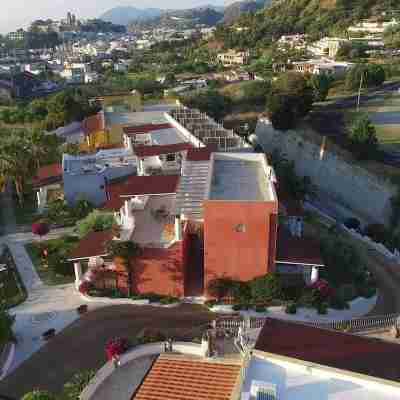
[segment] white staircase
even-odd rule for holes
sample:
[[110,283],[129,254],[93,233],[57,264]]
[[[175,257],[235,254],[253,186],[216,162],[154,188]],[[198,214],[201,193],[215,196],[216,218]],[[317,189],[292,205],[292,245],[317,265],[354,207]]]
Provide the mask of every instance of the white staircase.
[[203,215],[203,202],[206,197],[207,193],[208,174],[210,165],[209,161],[186,161],[183,165],[181,177],[176,196],[176,204],[177,214],[182,215],[189,216],[196,219],[201,219]]

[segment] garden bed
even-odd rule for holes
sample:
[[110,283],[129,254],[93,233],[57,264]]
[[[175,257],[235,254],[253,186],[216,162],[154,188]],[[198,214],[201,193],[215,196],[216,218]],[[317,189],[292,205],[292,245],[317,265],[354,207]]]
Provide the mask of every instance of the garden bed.
[[234,306],[221,304],[211,307],[209,311],[221,314],[239,314],[245,317],[265,317],[297,321],[323,321],[344,320],[361,317],[369,313],[373,309],[376,304],[377,296],[369,298],[358,297],[349,303],[349,309],[339,310],[328,307],[325,314],[320,314],[315,308],[301,307],[296,307],[295,312],[292,313],[287,311],[285,306],[276,306],[268,307],[262,312],[258,312],[254,309],[238,310],[240,311],[235,310]]
[[[29,243],[25,247],[39,276],[44,283],[48,285],[57,285],[73,283],[75,279],[73,266],[71,262],[67,262],[68,255],[79,240],[76,236],[65,236],[60,238],[45,241]],[[44,256],[44,250],[47,250],[47,257]]]
[[152,305],[150,306],[164,307],[168,308],[175,307],[181,304],[180,299],[175,297],[159,295],[154,293],[150,293],[137,295],[133,295],[129,296],[117,289],[97,289],[92,287],[92,286],[88,281],[84,281],[79,286],[79,292],[84,299],[89,302],[95,302],[111,304]]

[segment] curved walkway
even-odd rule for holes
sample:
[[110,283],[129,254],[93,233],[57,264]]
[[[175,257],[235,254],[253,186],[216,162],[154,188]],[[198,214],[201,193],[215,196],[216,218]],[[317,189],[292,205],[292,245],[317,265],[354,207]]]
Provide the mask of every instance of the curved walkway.
[[[17,339],[16,349],[14,359],[9,370],[9,373],[16,369],[19,365],[42,347],[46,343],[41,339],[41,334],[48,329],[53,328],[59,331],[63,329],[79,317],[75,309],[81,304],[85,303],[76,291],[73,284],[54,286],[47,286],[40,279],[24,246],[24,244],[32,240],[31,234],[12,234],[0,238],[0,243],[6,244],[9,248],[15,261],[17,268],[28,294],[27,300],[23,303],[9,310],[16,318],[13,328]],[[62,231],[52,233],[51,237],[59,236],[65,233],[63,229]]]
[[[43,283],[39,277],[25,248],[25,244],[38,239],[30,232],[19,232],[16,225],[12,195],[9,185],[5,193],[0,194],[0,210],[2,218],[2,226],[4,235],[0,237],[0,245],[4,244],[8,246],[11,252],[20,276],[28,294],[27,301],[11,309],[10,313],[16,316],[16,320],[13,329],[18,340],[15,350],[15,355],[8,373],[12,372],[22,363],[43,346],[45,342],[41,339],[41,334],[48,329],[55,328],[57,332],[63,329],[78,317],[75,309],[84,302],[72,285],[48,286]],[[71,228],[52,230],[44,239],[46,240],[56,238],[71,232]]]

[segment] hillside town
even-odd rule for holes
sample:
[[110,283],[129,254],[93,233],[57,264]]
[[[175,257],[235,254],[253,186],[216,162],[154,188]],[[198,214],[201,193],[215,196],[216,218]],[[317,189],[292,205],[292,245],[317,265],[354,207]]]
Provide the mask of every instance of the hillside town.
[[303,0],[248,1],[217,5],[141,9],[118,5],[104,13],[96,5],[92,16],[78,7],[49,18],[36,14],[26,26],[15,25],[14,31],[0,33],[0,400],[345,400],[400,400],[400,219],[400,13],[391,0],[325,1]]

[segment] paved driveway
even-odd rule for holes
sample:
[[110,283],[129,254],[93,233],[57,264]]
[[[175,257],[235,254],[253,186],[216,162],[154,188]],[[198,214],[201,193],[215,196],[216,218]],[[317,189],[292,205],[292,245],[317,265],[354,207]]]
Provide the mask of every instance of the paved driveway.
[[146,306],[115,306],[94,310],[73,323],[27,360],[17,369],[0,382],[0,394],[18,398],[34,388],[46,389],[55,393],[61,392],[64,383],[80,370],[100,368],[106,362],[104,349],[106,342],[111,338],[118,336],[133,337],[144,328],[160,329],[177,338],[200,337],[202,328],[198,329],[212,319],[212,315],[199,306],[184,304],[175,308],[162,308]]

